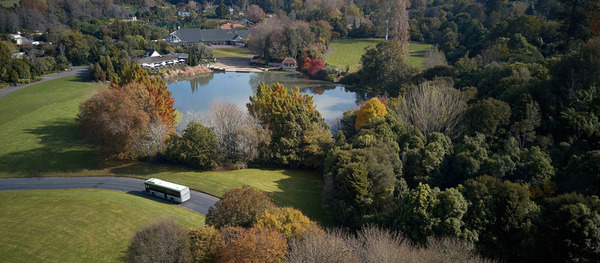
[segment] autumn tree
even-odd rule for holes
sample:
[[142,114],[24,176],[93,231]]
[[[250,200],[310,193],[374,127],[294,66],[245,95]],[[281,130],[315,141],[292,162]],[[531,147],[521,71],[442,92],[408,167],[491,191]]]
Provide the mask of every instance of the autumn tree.
[[355,124],[355,128],[357,129],[365,123],[370,119],[374,117],[384,117],[387,113],[386,106],[377,98],[373,98],[361,106],[357,113],[357,116]]
[[129,83],[138,83],[147,89],[154,101],[155,110],[163,123],[169,127],[173,127],[175,124],[175,115],[174,100],[171,96],[171,91],[169,91],[166,84],[162,78],[154,77],[150,77],[148,73],[144,71],[138,63],[133,65],[125,65],[124,67],[117,77],[113,80],[112,89]]
[[280,232],[272,230],[259,230],[255,228],[228,227],[222,230],[222,234],[224,243],[223,247],[217,257],[217,262],[225,262],[229,263],[240,262],[284,262],[288,247],[286,240]]
[[191,255],[193,262],[216,262],[216,258],[219,252],[223,245],[223,240],[221,234],[218,230],[211,226],[205,226],[203,227],[191,228],[188,233],[190,245]]
[[136,157],[134,150],[136,144],[142,141],[147,132],[151,123],[159,121],[153,99],[147,90],[141,84],[128,84],[115,88],[103,90],[81,104],[77,120],[82,136],[86,139],[101,147],[105,152],[114,155],[118,158],[129,159]]
[[127,256],[130,262],[140,263],[161,262],[191,262],[190,248],[190,244],[187,233],[187,229],[181,226],[171,219],[168,220],[160,220],[137,231],[132,238],[128,247]]
[[273,206],[266,194],[249,186],[244,186],[241,188],[235,188],[226,193],[214,206],[210,208],[206,218],[206,223],[217,228],[221,228],[231,226],[252,227],[267,209]]
[[290,207],[285,207],[281,208],[277,207],[273,207],[266,210],[260,217],[255,224],[255,227],[259,230],[274,230],[279,232],[287,239],[298,238],[302,238],[307,232],[312,231],[318,226],[313,222],[300,211]]
[[257,23],[265,19],[266,14],[265,13],[262,8],[261,8],[257,5],[253,5],[250,5],[247,12],[248,12],[248,20],[254,23]]

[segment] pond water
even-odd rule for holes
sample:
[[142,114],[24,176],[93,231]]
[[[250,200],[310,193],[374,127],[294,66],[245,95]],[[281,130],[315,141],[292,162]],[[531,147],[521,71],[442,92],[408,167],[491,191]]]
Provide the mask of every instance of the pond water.
[[273,72],[257,73],[244,73],[226,72],[224,73],[212,73],[204,75],[182,78],[169,79],[167,83],[168,89],[172,92],[172,96],[175,100],[175,108],[184,113],[190,111],[202,113],[207,113],[212,102],[227,102],[235,104],[245,110],[250,96],[254,95],[259,84],[264,82],[269,85],[279,81],[287,88],[299,87],[301,92],[312,95],[318,110],[330,125],[343,116],[343,111],[357,107],[357,102],[363,100],[362,96],[348,90],[343,85],[330,82],[311,80],[307,79],[296,73]]

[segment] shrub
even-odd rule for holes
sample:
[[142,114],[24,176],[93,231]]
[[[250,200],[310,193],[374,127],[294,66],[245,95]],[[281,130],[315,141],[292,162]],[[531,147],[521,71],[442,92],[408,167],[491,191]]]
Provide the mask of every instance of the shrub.
[[284,262],[288,246],[286,241],[282,234],[276,231],[260,231],[255,228],[246,229],[238,227],[230,227],[222,230],[222,232],[225,243],[217,258],[217,262]]
[[188,234],[190,241],[190,245],[191,255],[194,262],[216,262],[216,257],[220,249],[223,245],[223,241],[220,232],[213,227],[209,226],[194,228],[190,229]]
[[210,208],[206,218],[206,223],[217,228],[222,228],[228,226],[234,226],[249,227],[253,226],[259,217],[269,208],[273,206],[266,194],[246,185],[241,188],[235,188],[226,193],[214,206]]
[[190,166],[195,168],[206,169],[212,169],[217,167],[216,156],[217,142],[214,134],[211,129],[206,127],[199,123],[190,123],[184,131],[182,136],[172,135],[167,141],[166,159],[172,162]]
[[148,226],[144,227],[135,233],[129,245],[127,255],[130,262],[140,263],[145,262],[191,262],[189,239],[187,237],[187,230],[170,219],[167,220],[160,220]]
[[287,207],[282,208],[274,207],[265,211],[255,224],[256,228],[260,230],[272,230],[279,231],[286,239],[295,238],[300,238],[313,228],[317,227],[316,224],[298,210],[293,208]]

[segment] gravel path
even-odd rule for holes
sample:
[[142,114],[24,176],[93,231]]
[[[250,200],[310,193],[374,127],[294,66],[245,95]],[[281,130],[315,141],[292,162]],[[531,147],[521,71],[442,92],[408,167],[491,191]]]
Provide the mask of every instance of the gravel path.
[[[167,202],[165,200],[153,197],[145,193],[144,189],[144,180],[131,178],[119,177],[41,177],[37,178],[14,178],[0,179],[0,190],[37,190],[60,189],[94,188],[99,189],[106,189],[119,191],[140,196],[159,201]],[[187,201],[178,205],[204,215],[208,214],[208,209],[216,203],[219,199],[213,196],[195,191],[190,191],[192,197]]]
[[79,66],[71,68],[73,70],[61,72],[53,74],[47,75],[42,76],[40,81],[35,82],[20,86],[11,86],[0,90],[0,98],[1,98],[15,91],[34,85],[47,81],[66,77],[75,76],[87,76],[89,67],[87,66]]

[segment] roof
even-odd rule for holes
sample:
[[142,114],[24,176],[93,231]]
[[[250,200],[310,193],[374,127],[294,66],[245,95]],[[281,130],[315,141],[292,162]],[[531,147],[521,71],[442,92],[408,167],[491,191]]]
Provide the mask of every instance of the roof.
[[146,63],[150,64],[151,63],[155,63],[159,62],[168,61],[179,60],[180,58],[181,57],[177,54],[175,55],[166,55],[155,57],[146,57],[138,60],[139,63],[142,64]]
[[296,60],[294,58],[290,57],[286,57],[282,62],[284,64],[297,64]]
[[177,36],[181,41],[186,42],[199,42],[222,41],[232,41],[238,39],[246,39],[250,33],[249,30],[220,29],[211,29],[189,28],[180,29],[170,34]]
[[188,189],[188,187],[165,181],[156,178],[152,178],[147,180],[146,179],[145,183],[162,187],[177,191],[182,191],[186,189]]

